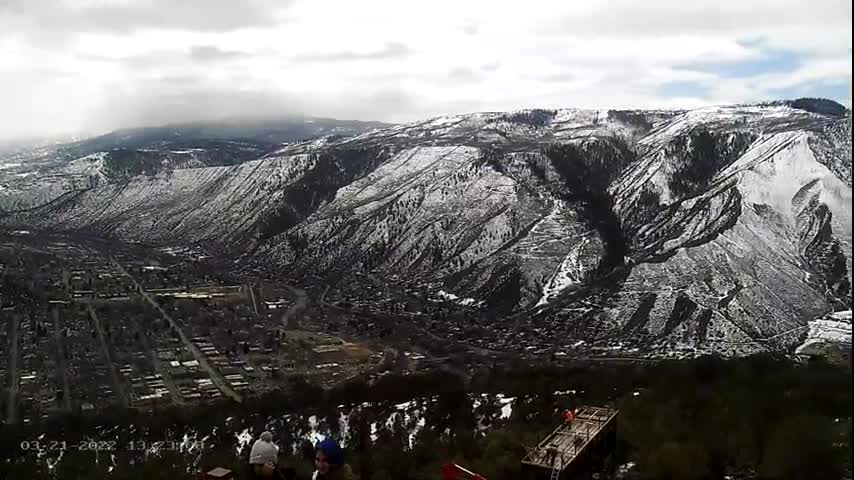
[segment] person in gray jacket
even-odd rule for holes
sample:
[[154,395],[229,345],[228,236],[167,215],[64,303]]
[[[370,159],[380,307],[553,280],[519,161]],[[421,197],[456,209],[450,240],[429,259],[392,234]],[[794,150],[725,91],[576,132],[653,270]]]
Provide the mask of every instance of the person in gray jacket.
[[278,458],[279,447],[272,442],[272,434],[268,431],[264,431],[253,445],[250,452],[249,462],[257,478],[273,478],[276,473],[276,466]]

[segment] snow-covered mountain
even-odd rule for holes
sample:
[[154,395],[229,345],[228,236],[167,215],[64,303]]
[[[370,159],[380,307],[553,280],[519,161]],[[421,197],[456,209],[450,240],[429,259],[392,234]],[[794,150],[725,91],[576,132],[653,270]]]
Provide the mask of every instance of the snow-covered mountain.
[[93,152],[30,175],[19,163],[13,174],[32,177],[26,188],[0,190],[5,225],[91,231],[159,244],[204,244],[249,261],[288,267],[287,272],[339,278],[361,273],[380,279],[396,274],[486,311],[496,336],[489,343],[497,348],[519,341],[519,335],[532,335],[559,347],[582,340],[595,344],[621,343],[624,347],[708,350],[737,353],[795,345],[808,321],[834,310],[851,309],[851,192],[850,112],[814,102],[804,101],[680,111],[640,111],[540,110],[462,115],[288,144],[267,151],[228,156],[229,161],[211,161],[187,149],[158,149],[156,154],[110,150]]
[[170,172],[183,169],[235,165],[257,159],[278,148],[284,143],[320,137],[334,138],[352,135],[387,125],[382,123],[294,117],[280,119],[238,120],[119,130],[108,134],[68,143],[40,141],[33,143],[21,142],[0,147],[0,211],[20,211],[48,203],[64,193],[84,190],[110,182],[121,183],[141,175],[150,177],[160,172]]

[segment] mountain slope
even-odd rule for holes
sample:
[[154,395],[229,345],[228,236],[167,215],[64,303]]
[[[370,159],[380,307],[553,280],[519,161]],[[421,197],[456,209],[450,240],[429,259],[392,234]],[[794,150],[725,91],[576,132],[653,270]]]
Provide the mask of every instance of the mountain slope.
[[[639,142],[648,150],[612,187],[616,205],[631,239],[632,264],[619,288],[604,299],[598,311],[580,315],[569,308],[556,312],[562,324],[578,323],[595,338],[607,338],[615,330],[625,333],[630,343],[642,348],[698,348],[702,350],[746,352],[791,345],[796,341],[806,320],[851,302],[851,187],[817,159],[810,140],[838,127],[837,122],[774,110],[763,114],[765,118],[781,117],[785,123],[730,131],[718,122],[732,113],[719,110],[688,114]],[[792,129],[795,117],[804,117]],[[835,145],[835,151],[845,150],[843,145]]]
[[[288,274],[353,285],[366,275],[396,290],[419,285],[466,308],[480,309],[477,343],[503,348],[581,345],[659,351],[687,350],[741,353],[794,346],[810,319],[851,304],[851,191],[850,118],[814,110],[808,103],[709,108],[691,111],[630,111],[540,110],[462,115],[379,129],[349,137],[293,143],[237,165],[208,166],[142,162],[124,170],[104,169],[105,154],[95,154],[62,167],[75,172],[98,172],[97,180],[72,188],[49,188],[28,197],[28,208],[5,216],[5,224],[90,231],[165,245],[202,243],[258,264],[287,267]],[[438,334],[459,335],[456,326],[432,322]]]
[[80,191],[110,182],[117,183],[132,181],[139,176],[151,177],[161,172],[169,173],[175,170],[236,165],[260,158],[280,148],[283,143],[312,140],[318,137],[330,139],[350,136],[388,125],[374,122],[362,122],[307,118],[288,118],[275,120],[247,120],[213,123],[201,123],[121,130],[112,133],[67,144],[39,145],[29,149],[19,147],[0,154],[0,212],[26,210],[46,203],[70,191]]

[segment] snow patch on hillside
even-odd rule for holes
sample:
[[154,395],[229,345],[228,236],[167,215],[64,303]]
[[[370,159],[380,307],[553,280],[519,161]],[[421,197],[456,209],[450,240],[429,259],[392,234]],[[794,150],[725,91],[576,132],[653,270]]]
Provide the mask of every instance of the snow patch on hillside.
[[586,238],[571,249],[560,264],[557,270],[543,290],[543,294],[541,298],[535,306],[538,307],[546,304],[564,290],[569,287],[580,284],[584,277],[586,268],[582,260],[582,253],[588,246],[590,241]]
[[812,347],[826,343],[832,343],[850,345],[852,344],[852,310],[847,310],[833,313],[824,318],[809,322],[809,332],[806,340],[796,349],[795,353],[801,353]]
[[437,291],[437,296],[442,299],[450,301],[466,306],[472,306],[481,304],[484,302],[479,302],[475,299],[471,298],[462,298],[454,294],[447,292],[443,290]]

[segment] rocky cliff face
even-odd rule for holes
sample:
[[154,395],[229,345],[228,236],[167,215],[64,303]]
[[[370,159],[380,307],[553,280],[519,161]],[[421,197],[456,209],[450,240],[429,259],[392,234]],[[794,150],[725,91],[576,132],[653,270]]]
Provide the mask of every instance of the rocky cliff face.
[[[850,260],[851,254],[850,185],[837,173],[851,167],[845,141],[831,141],[828,132],[839,128],[841,121],[775,108],[711,109],[686,114],[639,141],[640,158],[610,188],[631,244],[630,265],[623,270],[618,285],[602,298],[604,304],[580,316],[566,308],[556,311],[563,325],[578,322],[586,332],[597,329],[596,338],[602,338],[616,329],[626,334],[627,342],[640,348],[695,349],[739,353],[789,346],[797,339],[805,320],[826,312],[835,304],[850,304]],[[813,146],[818,138],[836,158],[821,163]]]
[[808,319],[851,304],[851,182],[850,117],[780,104],[713,108],[685,112],[547,110],[463,115],[379,129],[352,136],[286,144],[256,158],[230,156],[233,162],[187,161],[178,156],[165,163],[132,156],[127,168],[108,168],[115,151],[96,153],[59,166],[52,177],[33,174],[32,187],[5,194],[5,224],[92,231],[159,244],[201,244],[218,247],[246,261],[286,266],[289,272],[338,279],[360,274],[382,280],[395,274],[442,293],[490,319],[490,345],[501,347],[528,337],[560,347],[580,342],[623,349],[713,351],[740,353],[794,345]]

